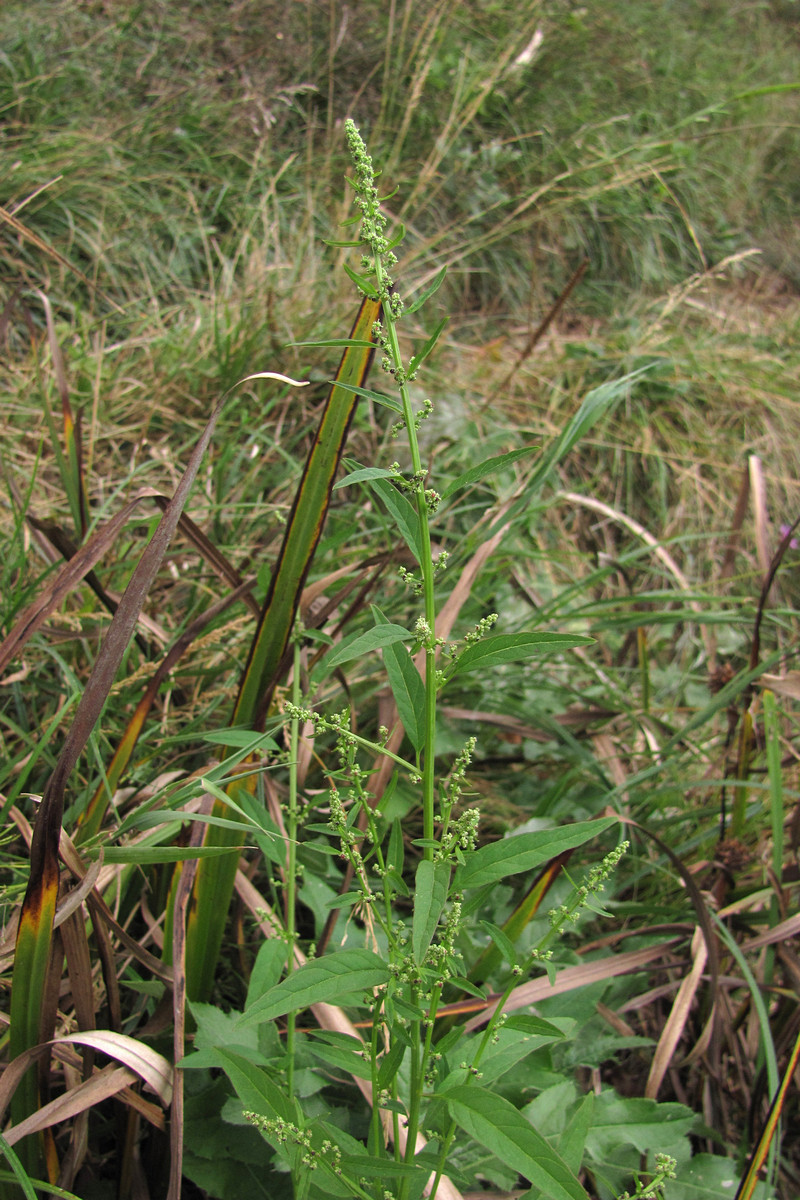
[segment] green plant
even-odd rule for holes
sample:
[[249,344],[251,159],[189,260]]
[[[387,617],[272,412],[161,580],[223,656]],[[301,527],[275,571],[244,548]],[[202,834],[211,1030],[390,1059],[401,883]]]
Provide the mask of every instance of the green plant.
[[[218,37],[194,9],[144,13],[137,25],[60,2],[6,8],[12,50],[0,63],[8,189],[0,215],[10,281],[2,312],[8,492],[0,603],[5,631],[37,596],[38,613],[1,688],[4,905],[13,917],[31,872],[24,839],[100,650],[109,617],[158,518],[119,513],[144,482],[171,496],[215,394],[258,363],[315,380],[297,399],[253,381],[228,400],[143,617],[65,792],[63,826],[81,845],[70,866],[93,917],[68,921],[57,1033],[96,1023],[135,1038],[166,1107],[172,1060],[184,1053],[178,993],[172,1050],[154,1031],[181,980],[183,911],[205,961],[193,975],[195,1070],[174,1075],[174,1145],[185,1113],[186,1172],[217,1195],[240,1194],[239,1163],[249,1163],[253,1194],[289,1186],[268,1143],[243,1121],[228,1078],[210,1076],[201,1055],[239,1046],[300,1102],[298,1128],[322,1115],[364,1147],[372,1118],[346,1079],[362,1029],[309,1033],[307,1016],[288,1012],[275,1033],[237,1018],[294,963],[288,945],[325,957],[361,920],[357,871],[374,863],[358,826],[333,834],[326,805],[346,705],[363,796],[381,796],[373,829],[385,857],[403,849],[402,887],[410,888],[429,852],[420,795],[429,750],[424,651],[411,663],[421,605],[396,570],[422,576],[414,462],[384,431],[404,407],[397,394],[337,392],[342,413],[352,404],[346,481],[333,493],[292,643],[292,608],[310,539],[289,554],[287,606],[261,623],[282,653],[273,711],[262,733],[250,704],[231,731],[229,709],[278,560],[300,465],[319,425],[328,350],[282,344],[345,329],[337,259],[318,236],[342,154],[335,113],[356,106],[375,117],[371,140],[402,190],[386,212],[408,222],[403,275],[424,290],[452,265],[430,308],[450,311],[452,334],[423,365],[437,405],[415,434],[442,501],[430,522],[434,548],[450,550],[448,570],[434,577],[435,633],[457,646],[435,708],[437,782],[479,730],[451,821],[478,795],[487,840],[521,824],[516,841],[568,821],[593,822],[612,805],[635,844],[613,878],[612,924],[558,943],[554,999],[544,975],[524,993],[544,1021],[571,1017],[574,1028],[489,1083],[564,1156],[584,1138],[584,1187],[604,1200],[629,1186],[648,1148],[671,1149],[680,1164],[670,1195],[718,1195],[741,1178],[749,1196],[762,1162],[792,1197],[792,1117],[777,1155],[796,1031],[791,963],[776,947],[793,932],[790,813],[797,792],[792,759],[796,594],[789,566],[762,588],[772,549],[764,495],[776,522],[796,512],[796,311],[778,279],[735,251],[774,219],[791,177],[792,91],[769,92],[783,70],[775,13],[752,3],[671,23],[652,58],[652,12],[525,8],[524,22],[474,4],[377,10],[343,38],[336,5],[281,15],[285,60],[237,25]],[[465,984],[498,992],[509,982],[502,932],[523,962],[550,930],[542,906],[570,904],[567,848],[538,872],[498,878],[459,927]],[[42,1072],[60,1100],[92,1109],[89,1146],[95,1165],[119,1139],[102,1092],[111,1073],[64,1044]],[[464,635],[498,611],[510,654],[543,627],[597,639],[537,663],[471,670]],[[514,1188],[517,1173],[459,1132],[448,1156],[452,1178]],[[443,992],[434,1036],[470,1038],[479,997]],[[58,1133],[65,1182],[80,1160],[82,1115]],[[218,920],[213,943],[187,889],[200,856],[200,885]],[[559,318],[551,303],[587,249],[593,261]],[[732,1161],[673,1097],[712,1114]],[[756,501],[753,537],[739,486],[743,452]],[[400,321],[399,340],[427,343],[418,322],[429,308]],[[159,946],[172,880],[177,918]],[[413,928],[410,899],[396,883],[395,907]],[[382,743],[395,703],[400,743]],[[704,899],[724,905],[719,939]],[[52,985],[61,960],[61,924],[53,937]],[[72,560],[47,599],[59,554]],[[63,451],[49,412],[62,404]],[[412,381],[408,398],[419,416],[425,395]],[[252,961],[266,929],[281,936]],[[46,1103],[32,1125],[56,1118]]]

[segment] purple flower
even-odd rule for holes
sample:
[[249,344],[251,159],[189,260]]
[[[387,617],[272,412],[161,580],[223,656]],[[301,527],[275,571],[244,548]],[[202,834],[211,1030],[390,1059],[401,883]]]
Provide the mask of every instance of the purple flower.
[[[785,523],[780,525],[780,535],[782,540],[788,535],[792,527],[788,524]],[[797,550],[799,544],[797,538],[792,537],[789,543],[789,548]]]

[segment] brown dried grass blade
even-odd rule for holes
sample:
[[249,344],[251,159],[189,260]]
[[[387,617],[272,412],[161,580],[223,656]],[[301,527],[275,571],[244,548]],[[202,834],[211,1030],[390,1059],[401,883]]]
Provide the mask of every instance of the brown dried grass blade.
[[748,467],[753,506],[754,528],[757,556],[762,575],[766,575],[769,569],[771,556],[769,548],[769,535],[766,488],[766,483],[760,458],[755,455],[751,455],[748,460]]
[[574,289],[580,281],[588,268],[589,260],[585,258],[573,273],[567,284],[537,327],[533,330],[509,372],[501,381],[496,390],[501,394],[505,391],[521,366],[533,351],[561,310]]
[[0,221],[4,221],[17,233],[55,261],[77,276],[91,292],[95,292],[111,307],[119,313],[125,313],[122,308],[58,251],[17,218],[14,213],[0,205]]
[[[693,960],[690,972],[682,981],[668,1018],[661,1033],[653,1058],[644,1093],[646,1098],[656,1099],[665,1075],[670,1065],[677,1046],[685,1028],[696,993],[702,978],[707,958],[707,949],[700,930],[696,929],[692,939],[691,950]],[[708,1023],[706,1029],[706,1039],[708,1035]]]
[[743,472],[731,526],[731,531],[725,551],[719,579],[728,579],[733,573],[735,559],[749,499],[750,487],[750,479],[749,472],[746,467]]
[[0,674],[20,652],[30,638],[58,607],[66,596],[70,594],[105,553],[114,545],[121,531],[142,500],[156,495],[152,489],[142,489],[133,499],[126,503],[120,511],[93,534],[90,538],[46,585],[32,603],[25,609],[0,646]]
[[[47,783],[33,832],[29,878],[19,920],[12,985],[9,1042],[10,1056],[15,1059],[41,1040],[48,1040],[49,1029],[40,1030],[40,1011],[47,1011],[45,995],[59,877],[58,852],[66,784],[101,712],[133,632],[140,611],[174,532],[224,403],[224,396],[216,407],[194,450],[173,498],[137,564],[104,639],[53,772]],[[15,1096],[13,1106],[15,1123],[27,1117],[39,1106],[35,1080],[29,1074]],[[37,1150],[32,1146],[26,1149],[26,1164],[35,1167]]]
[[[65,561],[70,561],[78,552],[78,547],[62,527],[55,522],[42,521],[30,513],[26,513],[26,520],[32,529],[43,536],[50,545],[55,548]],[[118,602],[105,590],[95,572],[91,570],[84,575],[86,584],[90,587],[101,603],[112,616],[116,610]],[[149,643],[138,630],[134,634],[137,644],[145,657],[151,657],[153,650]]]
[[[679,939],[673,938],[656,945],[566,968],[558,973],[553,983],[546,977],[531,981],[513,990],[503,1010],[511,1012],[542,1000],[600,981],[639,970],[655,962],[678,943]],[[486,1001],[477,1003],[484,1005],[483,1010],[466,1022],[464,1028],[468,1032],[485,1025],[496,1010],[500,998],[491,997]],[[453,1011],[463,1011],[463,1007],[457,1004],[445,1006],[439,1010],[439,1015],[446,1015]]]
[[219,600],[192,622],[175,642],[150,679],[107,768],[105,776],[79,819],[76,840],[78,844],[87,840],[98,832],[104,818],[110,797],[116,789],[129,763],[147,717],[163,682],[188,648],[212,620],[234,603],[250,594],[251,581],[242,581],[234,592]]

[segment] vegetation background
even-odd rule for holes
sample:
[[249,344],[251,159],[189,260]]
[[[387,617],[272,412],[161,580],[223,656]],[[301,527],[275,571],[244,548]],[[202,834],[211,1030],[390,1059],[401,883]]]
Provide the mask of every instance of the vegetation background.
[[[335,242],[351,212],[343,118],[357,119],[390,192],[385,209],[405,230],[397,280],[411,294],[448,267],[445,283],[406,331],[421,338],[446,314],[450,321],[418,391],[435,402],[420,437],[437,488],[479,461],[557,436],[589,389],[648,367],[509,527],[462,606],[464,629],[494,610],[510,632],[531,625],[593,636],[595,644],[528,670],[473,677],[442,709],[436,755],[456,755],[469,732],[479,736],[467,797],[480,799],[483,838],[616,812],[645,829],[606,890],[610,923],[584,924],[562,949],[562,968],[664,944],[657,967],[591,982],[539,1010],[576,1021],[571,1046],[512,1082],[546,1135],[586,1090],[605,1098],[582,1178],[591,1195],[606,1198],[626,1186],[646,1150],[678,1147],[679,1177],[668,1198],[715,1196],[742,1177],[798,1033],[797,882],[797,552],[790,528],[800,514],[798,302],[800,283],[800,14],[793,0],[495,3],[491,1],[118,3],[114,0],[7,0],[0,13],[0,335],[3,393],[0,628],[5,636],[66,551],[52,531],[80,522],[51,412],[64,398],[81,419],[90,526],[97,527],[143,487],[170,495],[218,396],[251,372],[274,371],[313,382],[304,393],[241,388],[225,408],[187,510],[208,539],[263,595],[332,369],[331,352],[295,344],[347,334],[359,301]],[[10,922],[27,883],[24,818],[32,819],[108,619],[88,589],[54,611],[0,686],[3,901]],[[254,623],[241,604],[206,626],[161,691],[106,824],[110,847],[118,815],[209,761],[207,735],[225,724]],[[187,1103],[185,1195],[238,1196],[243,1162],[252,1187],[266,1187],[258,1135],[232,1117],[230,1090],[217,1078]],[[185,535],[174,542],[148,602],[145,640],[164,651],[219,594],[219,576]],[[131,649],[67,797],[65,828],[84,813],[148,675],[142,647]],[[525,492],[524,457],[470,490],[437,529],[457,573],[478,553],[502,504]],[[355,545],[362,563],[398,541],[377,504],[336,492],[313,575],[326,579]],[[234,915],[213,1001],[221,1012],[241,1006],[259,935],[251,913]],[[71,1182],[83,1200],[107,1194],[117,1165],[116,1118],[100,1106],[90,1152]],[[385,467],[404,452],[390,441],[385,413],[364,404],[351,431],[348,458]],[[308,851],[300,920],[306,944],[321,935],[336,886],[328,865]],[[790,1199],[800,1192],[797,1095],[789,1093],[781,1154],[761,1195]],[[121,593],[150,528],[124,528],[101,571],[104,589]],[[135,1034],[157,1012],[158,986],[127,962],[125,1029]],[[518,1177],[499,1161],[466,1149],[457,1164],[467,1186],[513,1191]],[[384,679],[371,659],[348,679],[346,702],[378,720]],[[152,890],[125,919],[157,948],[166,894]],[[714,974],[701,957],[698,904],[724,918]],[[161,1171],[158,1142],[134,1153],[130,1189]],[[409,598],[391,571],[370,598],[397,614]],[[525,891],[496,887],[489,920],[502,925]],[[418,837],[411,799],[399,787],[394,811]],[[665,1120],[686,1120],[668,1139]]]

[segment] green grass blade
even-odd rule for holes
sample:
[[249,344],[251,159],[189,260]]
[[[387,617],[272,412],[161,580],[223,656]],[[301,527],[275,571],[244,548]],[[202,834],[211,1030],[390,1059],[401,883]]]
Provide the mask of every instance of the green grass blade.
[[[372,328],[380,313],[380,304],[366,297],[361,305],[332,388],[291,511],[281,549],[246,666],[231,723],[259,729],[264,720],[288,645],[305,580],[322,530],[357,396],[350,388],[364,386],[374,348]],[[187,993],[191,1000],[205,1000],[210,993],[244,835],[233,830],[214,827],[209,830],[206,845],[229,846],[232,854],[199,862],[193,904],[188,918],[186,959]],[[217,799],[212,815],[222,817],[231,815],[225,804]],[[234,791],[253,784],[235,783]]]

